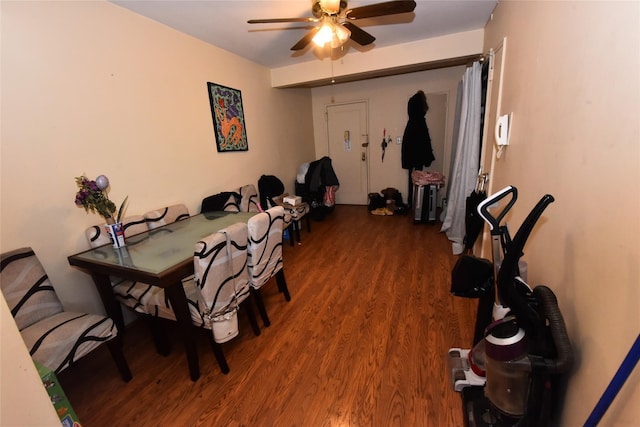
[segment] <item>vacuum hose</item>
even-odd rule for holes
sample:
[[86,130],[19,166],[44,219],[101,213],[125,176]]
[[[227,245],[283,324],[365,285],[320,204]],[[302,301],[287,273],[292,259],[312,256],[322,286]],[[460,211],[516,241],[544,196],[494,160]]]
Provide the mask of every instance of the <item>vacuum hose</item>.
[[533,293],[536,298],[540,302],[545,315],[549,323],[549,327],[556,350],[557,356],[554,360],[546,359],[544,361],[546,368],[549,373],[563,373],[568,371],[573,366],[573,352],[562,315],[558,306],[557,300],[555,295],[551,289],[545,286],[538,286],[534,288]]

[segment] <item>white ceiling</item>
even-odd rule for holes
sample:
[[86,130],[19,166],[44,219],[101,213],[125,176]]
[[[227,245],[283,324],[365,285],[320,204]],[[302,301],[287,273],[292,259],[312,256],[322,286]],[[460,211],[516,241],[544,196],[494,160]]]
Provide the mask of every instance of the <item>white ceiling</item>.
[[[250,60],[271,68],[281,67],[314,60],[330,53],[313,51],[311,46],[295,53],[289,49],[305,35],[312,24],[291,23],[277,24],[247,24],[248,19],[311,17],[311,0],[293,0],[282,1],[260,0],[110,0],[115,4]],[[415,12],[382,17],[356,20],[355,24],[376,37],[374,44],[364,47],[349,41],[345,46],[346,54],[352,49],[362,51],[455,33],[484,28],[498,0],[417,0]],[[383,0],[363,1],[348,1],[349,8],[384,2]]]

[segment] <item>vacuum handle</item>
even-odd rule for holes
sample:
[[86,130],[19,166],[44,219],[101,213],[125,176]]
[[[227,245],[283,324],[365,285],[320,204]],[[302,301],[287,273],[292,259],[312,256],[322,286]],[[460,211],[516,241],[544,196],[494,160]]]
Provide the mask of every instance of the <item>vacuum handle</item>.
[[[517,189],[512,186],[508,186],[488,197],[478,205],[477,210],[479,214],[489,225],[492,236],[500,233],[500,223],[506,214],[511,208],[517,200]],[[489,206],[510,195],[512,197],[507,204],[499,214],[494,218],[488,211]]]
[[525,325],[525,330],[537,324],[540,320],[535,311],[531,310],[525,297],[519,293],[513,285],[515,279],[518,274],[518,263],[523,254],[523,249],[528,238],[534,227],[544,211],[555,200],[552,195],[548,194],[542,197],[525,219],[507,249],[500,268],[495,279],[495,283],[503,303],[509,307],[516,316],[521,324]]

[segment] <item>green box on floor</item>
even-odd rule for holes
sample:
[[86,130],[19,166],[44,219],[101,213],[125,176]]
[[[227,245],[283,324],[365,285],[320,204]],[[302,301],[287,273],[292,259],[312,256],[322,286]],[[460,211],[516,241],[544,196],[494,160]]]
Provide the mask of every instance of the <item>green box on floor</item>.
[[34,363],[40,376],[44,386],[47,391],[55,410],[59,417],[63,427],[78,427],[81,425],[62,388],[54,372],[45,366],[34,360]]

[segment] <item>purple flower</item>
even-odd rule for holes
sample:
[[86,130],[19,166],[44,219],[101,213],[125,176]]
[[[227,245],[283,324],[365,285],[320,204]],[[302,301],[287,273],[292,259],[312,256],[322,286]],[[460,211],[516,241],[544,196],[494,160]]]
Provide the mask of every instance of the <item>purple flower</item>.
[[[103,175],[99,176],[96,180],[90,180],[84,175],[75,178],[78,190],[74,201],[77,206],[82,206],[88,212],[92,212],[97,213],[107,219],[113,218],[117,210],[116,206],[108,197],[106,190],[108,186],[108,179]],[[118,219],[122,214],[127,198],[123,201],[118,212]]]

